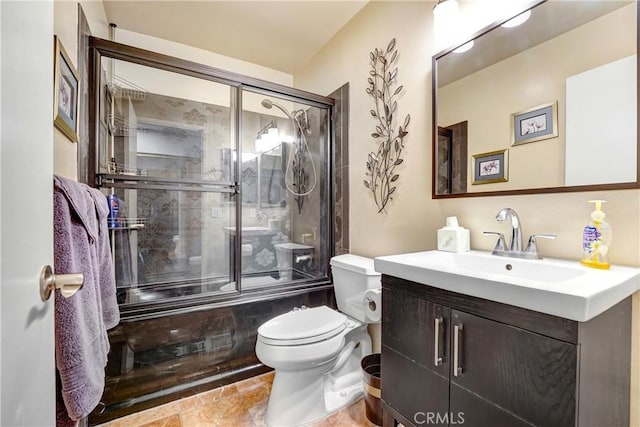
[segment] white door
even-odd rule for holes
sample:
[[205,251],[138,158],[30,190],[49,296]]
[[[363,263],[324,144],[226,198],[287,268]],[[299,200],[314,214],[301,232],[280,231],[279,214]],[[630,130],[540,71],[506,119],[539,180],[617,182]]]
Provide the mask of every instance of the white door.
[[0,425],[4,427],[23,426],[55,426],[55,368],[54,355],[53,298],[44,304],[40,299],[38,288],[38,277],[43,266],[53,262],[52,190],[53,155],[53,1],[20,1],[0,0],[0,148],[0,366]]

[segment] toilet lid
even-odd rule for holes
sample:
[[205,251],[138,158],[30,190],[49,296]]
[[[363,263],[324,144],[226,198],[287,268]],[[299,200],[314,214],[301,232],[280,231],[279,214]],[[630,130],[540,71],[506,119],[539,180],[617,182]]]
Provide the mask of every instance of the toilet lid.
[[266,322],[258,328],[258,334],[262,337],[274,342],[277,345],[285,345],[306,344],[319,341],[333,336],[339,333],[346,328],[347,319],[346,316],[326,306],[296,310],[278,316]]

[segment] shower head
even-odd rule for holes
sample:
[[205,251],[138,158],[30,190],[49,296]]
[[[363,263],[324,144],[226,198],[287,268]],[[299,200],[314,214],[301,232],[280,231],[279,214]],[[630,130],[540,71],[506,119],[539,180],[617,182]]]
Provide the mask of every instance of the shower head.
[[292,115],[286,108],[275,102],[268,99],[263,99],[261,103],[261,105],[265,108],[270,109],[275,106],[277,108],[283,112],[288,118],[295,121],[294,117]]
[[275,107],[283,112],[294,124],[300,131],[302,133],[311,134],[308,123],[307,114],[303,109],[294,110],[290,112],[283,106],[269,99],[264,98],[261,102],[261,105],[265,108],[270,109],[273,107]]

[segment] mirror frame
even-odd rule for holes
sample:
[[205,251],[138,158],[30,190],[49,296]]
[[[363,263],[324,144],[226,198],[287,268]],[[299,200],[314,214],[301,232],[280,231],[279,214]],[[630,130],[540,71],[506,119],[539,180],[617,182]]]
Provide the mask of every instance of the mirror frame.
[[[437,136],[438,129],[437,120],[437,60],[463,45],[493,30],[520,13],[538,6],[549,0],[535,0],[513,15],[498,20],[480,30],[467,39],[435,54],[432,58],[432,169],[431,175],[432,179],[431,187],[432,199],[440,199],[495,196],[562,193],[571,192],[640,189],[640,132],[637,133],[636,172],[636,181],[619,183],[603,184],[595,184],[572,186],[564,186],[494,191],[457,193],[453,194],[436,194],[437,173],[436,168]],[[640,26],[638,22],[640,18],[640,4],[636,1],[636,58],[638,70],[640,71],[640,55],[639,51],[640,39]],[[640,79],[638,79],[636,98],[640,100]],[[637,109],[637,127],[640,122],[640,104]]]

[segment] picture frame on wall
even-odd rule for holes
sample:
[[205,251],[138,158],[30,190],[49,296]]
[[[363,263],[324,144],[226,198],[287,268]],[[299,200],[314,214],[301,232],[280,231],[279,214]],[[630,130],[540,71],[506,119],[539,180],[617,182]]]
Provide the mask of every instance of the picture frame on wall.
[[69,56],[58,37],[54,35],[54,125],[69,139],[73,142],[78,142],[78,123],[79,79],[78,74]]
[[473,178],[472,185],[495,183],[508,181],[508,150],[505,149],[473,155]]
[[537,106],[511,115],[511,126],[512,146],[524,144],[543,140],[553,138],[558,136],[557,114],[557,101]]

